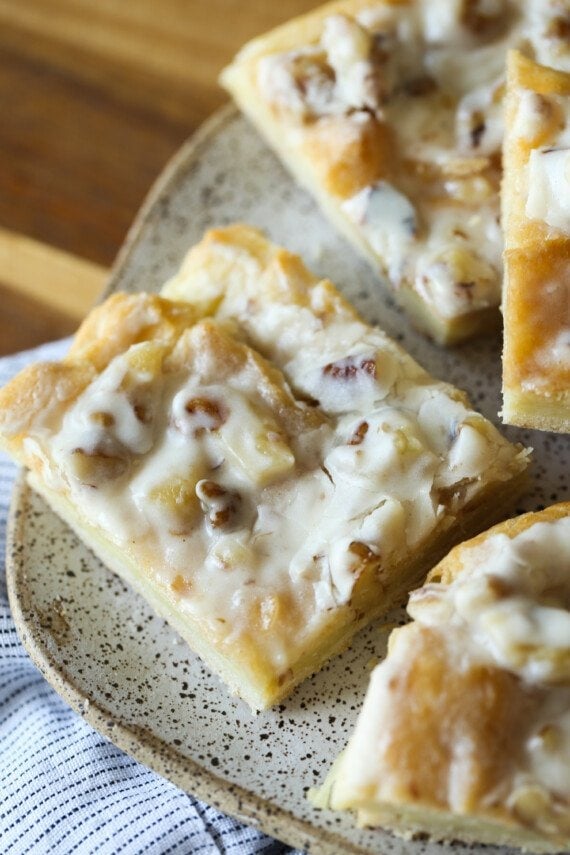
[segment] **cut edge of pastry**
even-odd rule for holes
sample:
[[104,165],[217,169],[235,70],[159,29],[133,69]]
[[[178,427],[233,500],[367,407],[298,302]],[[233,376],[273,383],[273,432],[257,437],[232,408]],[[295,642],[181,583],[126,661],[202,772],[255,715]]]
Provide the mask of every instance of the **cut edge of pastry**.
[[503,388],[503,403],[501,414],[504,423],[518,427],[557,433],[570,433],[570,392],[553,395],[542,395],[536,392],[512,388]]
[[[507,69],[506,130],[504,145],[504,173],[502,185],[502,218],[505,241],[502,310],[504,318],[503,374],[503,404],[500,416],[505,424],[553,432],[570,433],[570,397],[565,376],[556,377],[556,362],[548,374],[539,363],[533,365],[537,347],[548,346],[548,333],[552,339],[562,318],[554,302],[549,313],[545,302],[543,314],[538,315],[541,292],[553,293],[550,284],[552,278],[565,281],[570,269],[570,238],[561,231],[550,227],[540,219],[530,219],[525,213],[528,190],[528,163],[532,151],[539,150],[549,134],[548,113],[531,127],[536,136],[535,140],[516,133],[517,117],[523,95],[544,101],[549,96],[570,98],[570,74],[537,63],[519,51],[513,50],[508,53]],[[527,372],[539,369],[538,379]]]
[[[456,842],[520,848],[523,852],[538,853],[560,853],[570,845],[570,840],[560,843],[546,842],[543,836],[514,824],[508,826],[503,822],[495,822],[489,817],[457,816],[444,811],[417,806],[367,803],[359,804],[357,826],[363,828],[379,828],[406,840],[423,839],[427,837],[430,841],[447,844]],[[314,807],[326,810],[331,808],[335,778],[341,771],[343,751],[335,761],[323,785],[318,789],[311,789],[307,797]],[[345,809],[354,810],[353,805],[342,808],[334,806],[333,810]]]

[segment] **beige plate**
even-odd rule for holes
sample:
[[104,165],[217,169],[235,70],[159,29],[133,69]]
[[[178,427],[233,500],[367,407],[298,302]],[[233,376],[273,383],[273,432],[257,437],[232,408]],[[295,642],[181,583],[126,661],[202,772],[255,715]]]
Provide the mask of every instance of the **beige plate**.
[[[308,787],[320,782],[348,736],[361,703],[372,661],[383,651],[386,630],[371,629],[360,635],[353,647],[298,690],[280,707],[253,718],[244,704],[229,697],[221,684],[142,600],[102,566],[21,479],[15,493],[10,526],[8,580],[11,603],[23,643],[38,667],[62,697],[105,737],[185,790],[293,845],[323,853],[370,852],[443,855],[450,847],[397,840],[384,833],[354,830],[349,818],[311,808],[305,797]],[[242,220],[265,227],[272,238],[303,254],[312,269],[331,276],[371,321],[379,321],[434,373],[468,390],[479,408],[495,421],[499,400],[499,343],[484,341],[445,353],[417,335],[379,287],[372,272],[326,224],[308,197],[295,186],[244,119],[226,108],[178,153],[153,189],[128,238],[111,278],[109,291],[156,290],[175,271],[189,245],[199,240],[206,227]],[[569,438],[510,430],[510,436],[536,446],[539,472],[538,486],[523,508],[568,498],[563,472],[568,466]],[[455,853],[474,852],[472,848],[456,845]]]

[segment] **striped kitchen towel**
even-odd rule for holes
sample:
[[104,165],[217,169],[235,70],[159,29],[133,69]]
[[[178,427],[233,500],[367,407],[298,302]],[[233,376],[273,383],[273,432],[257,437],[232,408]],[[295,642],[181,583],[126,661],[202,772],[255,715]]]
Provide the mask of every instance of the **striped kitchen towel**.
[[[71,710],[47,684],[25,653],[16,633],[7,598],[4,561],[6,524],[11,488],[17,468],[0,454],[0,852],[4,855],[68,855],[152,853],[156,855],[224,853],[231,855],[283,855],[294,850],[212,809],[130,758],[102,737]],[[0,386],[31,361],[60,358],[68,343],[59,341],[25,353],[0,359]]]

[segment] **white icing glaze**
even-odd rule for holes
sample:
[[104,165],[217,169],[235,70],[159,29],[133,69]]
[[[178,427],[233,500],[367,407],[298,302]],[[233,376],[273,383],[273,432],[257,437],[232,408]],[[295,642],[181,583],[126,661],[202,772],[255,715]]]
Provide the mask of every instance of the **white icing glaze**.
[[570,795],[570,689],[560,689],[546,696],[539,715],[525,746],[525,760],[526,770],[517,776],[520,782],[538,782],[562,797]]
[[512,134],[515,138],[522,138],[530,141],[534,140],[544,127],[545,116],[547,119],[554,108],[554,103],[553,99],[529,90],[521,89],[518,93],[518,102],[515,116],[513,121]]
[[359,228],[374,252],[386,260],[388,272],[392,281],[397,281],[401,276],[405,261],[413,249],[418,227],[416,210],[408,198],[388,182],[380,181],[363,189],[342,204],[342,208],[348,216]]
[[[292,596],[303,625],[267,637],[267,649],[279,669],[309,633],[327,619],[330,609],[349,602],[356,582],[368,559],[389,564],[401,560],[430,536],[444,515],[444,501],[455,510],[469,501],[487,479],[509,477],[518,455],[485,420],[467,408],[445,385],[433,380],[383,333],[370,328],[341,305],[332,315],[326,307],[331,294],[323,282],[310,289],[308,307],[277,299],[272,284],[266,297],[263,281],[240,282],[220,306],[220,318],[233,318],[256,347],[282,366],[295,392],[319,402],[323,422],[287,436],[258,392],[259,376],[247,369],[237,370],[222,384],[211,380],[205,344],[200,344],[199,370],[164,373],[155,353],[149,370],[136,369],[148,345],[137,345],[115,359],[67,410],[60,429],[50,441],[55,464],[46,476],[63,478],[72,501],[120,547],[143,559],[184,608],[205,620],[217,639],[237,638],[277,609],[275,597]],[[47,436],[40,431],[39,449]]]

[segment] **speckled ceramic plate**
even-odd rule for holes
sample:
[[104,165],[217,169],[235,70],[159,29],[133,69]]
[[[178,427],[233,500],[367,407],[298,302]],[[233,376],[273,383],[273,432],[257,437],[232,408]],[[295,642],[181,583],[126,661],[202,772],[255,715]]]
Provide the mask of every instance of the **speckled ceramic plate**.
[[[351,649],[302,686],[282,706],[254,717],[241,701],[233,700],[180,639],[140,598],[103,567],[21,479],[16,490],[11,520],[8,577],[11,602],[23,643],[49,682],[78,713],[117,745],[182,788],[285,841],[315,853],[368,852],[444,855],[450,847],[398,840],[384,833],[355,830],[348,818],[313,809],[305,799],[308,787],[320,783],[351,731],[364,694],[370,668],[383,652],[387,629],[372,628],[359,636]],[[308,196],[298,189],[248,124],[235,111],[225,109],[178,153],[156,185],[131,231],[111,278],[110,291],[157,290],[177,268],[188,247],[200,239],[206,227],[242,220],[265,228],[273,239],[302,254],[314,271],[331,276],[370,321],[379,322],[433,373],[467,390],[484,414],[496,421],[499,406],[500,342],[485,340],[451,351],[442,351],[413,332],[406,320],[380,288],[372,272],[327,225]],[[507,434],[536,448],[535,485],[520,510],[567,498],[569,438],[511,430]],[[474,852],[473,848],[456,845],[454,853]]]

